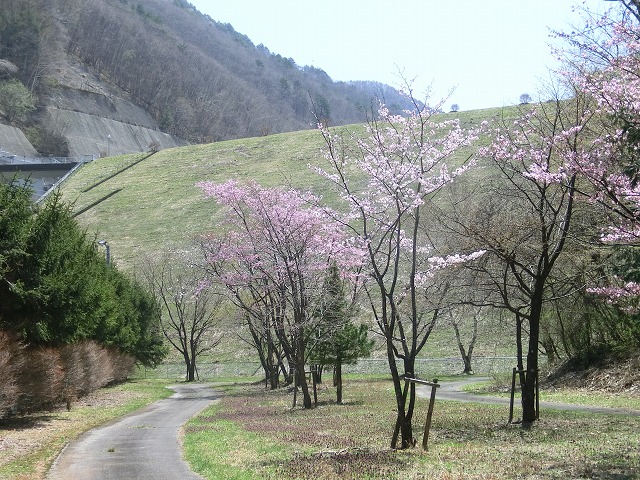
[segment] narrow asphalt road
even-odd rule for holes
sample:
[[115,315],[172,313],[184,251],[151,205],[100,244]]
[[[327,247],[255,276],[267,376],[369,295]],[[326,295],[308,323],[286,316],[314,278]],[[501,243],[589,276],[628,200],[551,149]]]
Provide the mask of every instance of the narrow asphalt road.
[[182,457],[178,435],[179,429],[186,421],[202,410],[219,397],[208,385],[184,385],[170,386],[176,393],[169,398],[158,401],[135,413],[102,427],[88,431],[66,447],[55,461],[46,478],[50,480],[100,480],[109,479],[130,480],[181,480],[200,479],[201,477],[192,472]]
[[[463,386],[473,383],[489,380],[487,377],[476,377],[459,381],[451,382],[442,382],[436,393],[436,400],[447,400],[472,403],[495,404],[500,404],[509,405],[510,401],[509,397],[499,397],[484,395],[479,395],[466,392],[463,390]],[[640,416],[640,410],[602,407],[583,405],[548,402],[540,401],[540,409],[546,408],[551,409],[561,410],[582,411],[594,413],[626,415],[631,416]],[[431,387],[423,386],[419,386],[417,389],[418,396],[425,398],[429,397],[431,393]],[[516,396],[514,408],[519,408],[519,398]]]

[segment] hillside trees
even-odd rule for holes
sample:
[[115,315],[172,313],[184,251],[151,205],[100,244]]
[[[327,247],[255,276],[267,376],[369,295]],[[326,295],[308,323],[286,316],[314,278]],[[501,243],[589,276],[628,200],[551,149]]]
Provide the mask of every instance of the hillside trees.
[[0,59],[5,59],[10,61],[18,67],[18,77],[25,85],[30,85],[34,72],[42,54],[41,41],[41,35],[46,26],[46,18],[43,14],[40,0],[24,0],[20,1],[4,2],[0,5]]
[[[426,231],[421,227],[430,213],[430,201],[436,192],[466,170],[469,165],[459,165],[451,172],[444,162],[461,149],[474,141],[478,132],[463,130],[457,121],[435,121],[424,105],[414,99],[408,90],[415,109],[406,117],[392,115],[383,104],[377,115],[368,122],[366,138],[355,137],[348,140],[325,128],[321,129],[325,140],[329,167],[318,171],[335,186],[348,208],[348,215],[335,219],[345,225],[366,250],[366,272],[370,279],[365,287],[378,328],[385,341],[387,358],[393,383],[397,409],[396,429],[391,442],[392,447],[406,448],[415,445],[412,426],[412,420],[415,404],[415,386],[403,389],[403,377],[416,377],[415,359],[427,342],[439,312],[436,302],[424,297],[428,283],[438,269],[479,256],[481,251],[466,255],[435,256]],[[425,302],[436,306],[431,309],[423,308]]]
[[[538,358],[541,341],[541,327],[544,315],[554,298],[562,298],[573,293],[576,284],[560,278],[558,264],[571,244],[576,205],[578,174],[567,167],[576,157],[590,155],[592,139],[583,125],[591,116],[590,103],[587,97],[576,95],[572,101],[559,100],[537,105],[524,112],[521,117],[496,129],[490,146],[480,150],[487,163],[483,163],[486,191],[478,201],[481,206],[473,221],[461,226],[463,236],[476,241],[477,248],[487,249],[487,261],[477,265],[477,269],[487,275],[477,288],[496,292],[481,303],[507,309],[515,318],[515,338],[522,393],[523,425],[529,425],[538,418],[535,399],[535,387],[539,366]],[[579,234],[584,239],[595,233],[587,228]]]
[[[313,330],[313,315],[325,274],[331,260],[346,271],[361,259],[358,250],[346,245],[344,233],[320,208],[308,206],[316,201],[310,196],[278,188],[266,189],[253,182],[243,185],[231,180],[220,185],[202,181],[199,185],[208,197],[212,197],[227,210],[222,235],[211,234],[202,239],[207,267],[213,275],[212,281],[220,281],[229,290],[232,299],[245,313],[258,348],[262,349],[266,340],[268,360],[263,359],[263,365],[271,370],[265,372],[267,376],[274,376],[272,357],[281,349],[291,368],[297,384],[301,387],[304,407],[309,409],[312,404],[305,373],[305,365],[308,354],[306,333]],[[280,347],[268,344],[276,338]]]
[[0,81],[0,109],[4,112],[5,116],[10,123],[17,121],[24,121],[29,113],[34,110],[36,105],[35,98],[23,84],[17,80],[10,80],[6,81]]
[[[640,91],[640,48],[637,41],[640,31],[639,4],[635,1],[624,1],[623,7],[611,9],[602,16],[583,10],[584,27],[569,34],[559,34],[569,42],[565,52],[566,68],[563,72],[565,80],[575,85],[594,101],[593,111],[601,133],[594,144],[591,155],[578,157],[567,166],[589,181],[592,188],[584,193],[594,201],[605,207],[609,214],[608,223],[601,240],[609,244],[626,245],[633,249],[637,247],[640,236],[640,204],[639,185],[640,108],[637,101]],[[610,277],[611,285],[592,291],[601,294],[613,302],[633,309],[637,309],[640,290],[638,282],[617,268],[618,275]],[[637,264],[631,263],[630,267],[635,268]]]
[[[353,123],[361,120],[363,110],[381,89],[398,111],[404,107],[397,92],[389,87],[366,82],[333,82],[320,68],[296,66],[295,61],[255,45],[243,34],[198,12],[188,3],[163,0],[144,0],[137,3],[95,0],[21,0],[0,3],[0,60],[9,61],[19,69],[14,74],[46,107],[58,87],[76,89],[79,82],[91,91],[105,92],[131,101],[151,114],[163,131],[196,142],[207,142],[304,129],[313,124],[310,99],[324,99],[333,124]],[[85,82],[77,77],[84,65],[100,82]],[[5,76],[8,70],[2,68],[0,75]],[[288,87],[283,90],[283,79]]]
[[[476,248],[487,249],[486,261],[472,266],[486,275],[486,280],[477,284],[478,291],[494,292],[483,299],[471,298],[470,303],[506,308],[515,319],[515,340],[522,393],[523,425],[530,425],[537,417],[534,391],[540,350],[545,350],[551,360],[562,350],[570,355],[588,356],[595,351],[594,344],[611,345],[626,338],[637,344],[637,324],[624,315],[598,305],[589,293],[600,293],[628,307],[637,305],[637,287],[633,278],[633,262],[610,264],[617,256],[606,258],[606,253],[596,245],[598,237],[605,242],[636,245],[638,236],[637,143],[638,54],[637,49],[638,28],[636,15],[625,14],[619,22],[609,17],[590,16],[584,30],[567,37],[574,49],[569,51],[562,84],[569,91],[555,96],[556,100],[522,107],[522,114],[513,122],[505,122],[493,132],[493,144],[480,150],[486,161],[481,162],[486,192],[477,198],[478,209],[461,229],[463,239],[476,239]],[[618,288],[586,288],[598,284],[596,277],[627,270],[617,278]],[[459,211],[451,217],[460,220],[464,215]]]
[[[140,29],[141,18],[125,8],[119,9],[103,2],[88,2],[82,10],[78,21],[71,33],[69,51],[79,56],[87,63],[110,78],[139,104],[145,106],[168,133],[197,142],[259,135],[260,127],[277,120],[270,116],[268,105],[262,97],[255,95],[244,81],[238,81],[230,70],[231,58],[226,59],[227,64],[211,58],[212,53],[220,49],[219,44],[206,53],[171,36],[165,26],[146,21],[144,29]],[[204,31],[203,35],[210,36],[212,31]],[[240,54],[245,49],[235,46]]]
[[[235,31],[231,25],[218,23],[182,4],[157,0],[146,0],[143,6],[148,15],[140,15],[126,3],[89,0],[80,5],[66,4],[58,5],[72,21],[67,22],[69,40],[67,50],[124,90],[134,102],[148,110],[166,132],[197,142],[246,137],[278,132],[309,128],[314,119],[310,111],[310,98],[324,98],[333,124],[353,123],[362,119],[362,111],[376,92],[374,86],[334,82],[321,70],[314,67],[298,67],[294,61],[253,45],[245,35]],[[398,95],[387,89],[386,94],[398,104]],[[288,88],[283,92],[283,79]]]

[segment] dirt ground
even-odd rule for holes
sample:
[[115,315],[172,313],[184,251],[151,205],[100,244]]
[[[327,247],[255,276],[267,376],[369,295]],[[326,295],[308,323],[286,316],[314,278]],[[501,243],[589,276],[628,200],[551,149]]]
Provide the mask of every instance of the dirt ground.
[[582,389],[593,391],[604,391],[612,393],[640,393],[640,356],[622,361],[611,361],[603,365],[582,370],[572,370],[572,365],[566,364],[561,365],[543,382],[545,387],[566,387]]

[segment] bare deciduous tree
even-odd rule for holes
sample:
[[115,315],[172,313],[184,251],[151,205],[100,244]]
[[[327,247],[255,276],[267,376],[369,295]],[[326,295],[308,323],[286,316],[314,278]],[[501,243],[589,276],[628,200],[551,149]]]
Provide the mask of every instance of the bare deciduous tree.
[[520,104],[527,104],[531,102],[531,96],[527,93],[522,93],[519,98]]
[[202,272],[198,269],[179,262],[176,256],[168,255],[154,262],[148,258],[141,269],[143,275],[149,286],[163,307],[161,323],[162,331],[166,339],[182,357],[185,364],[187,381],[194,381],[197,377],[197,361],[204,354],[215,348],[221,342],[221,335],[216,332],[223,297],[217,293],[203,281]]

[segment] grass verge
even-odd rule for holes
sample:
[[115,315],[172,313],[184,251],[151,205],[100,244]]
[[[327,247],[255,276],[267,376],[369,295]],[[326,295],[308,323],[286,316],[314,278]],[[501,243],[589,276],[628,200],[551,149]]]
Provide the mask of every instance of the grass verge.
[[[388,448],[394,419],[392,384],[383,378],[359,377],[345,381],[345,404],[337,405],[333,400],[333,389],[324,387],[319,393],[319,407],[309,410],[291,407],[291,392],[284,391],[266,392],[261,385],[228,386],[220,403],[204,411],[185,426],[185,453],[193,468],[207,479],[232,478],[244,479],[263,478],[296,479],[370,478],[491,479],[517,478],[550,479],[579,478],[637,478],[640,474],[640,419],[636,417],[596,415],[586,413],[545,410],[543,418],[529,431],[506,423],[509,407],[436,401],[428,452],[416,448],[409,451],[394,451]],[[414,420],[415,434],[419,442],[428,404],[427,398],[418,398]]]
[[[640,395],[632,393],[618,392],[613,392],[588,388],[562,387],[564,388],[546,387],[543,386],[540,391],[540,401],[554,403],[572,404],[586,406],[604,407],[622,409],[640,410]],[[503,382],[499,385],[494,381],[484,381],[467,385],[462,389],[469,393],[507,398],[510,396],[510,386]]]
[[99,390],[73,404],[70,412],[63,408],[47,412],[41,412],[10,419],[0,425],[0,480],[35,480],[44,478],[51,464],[67,443],[86,431],[116,418],[123,416],[159,399],[169,397],[173,392],[166,388],[167,380],[133,380],[128,382]]

